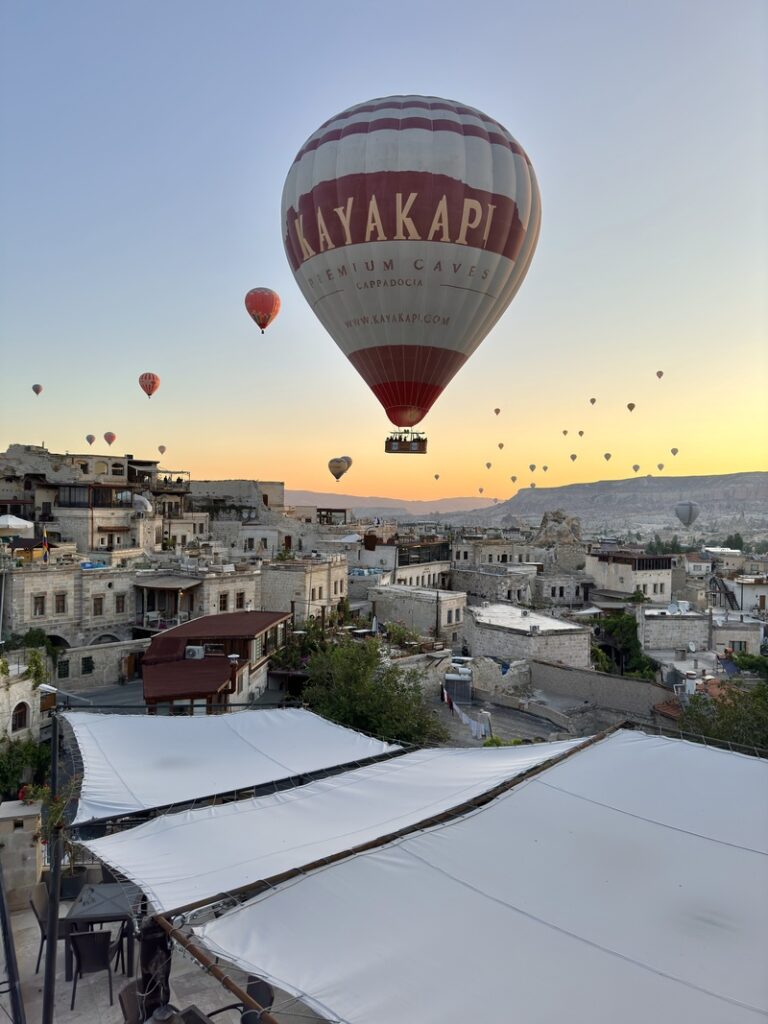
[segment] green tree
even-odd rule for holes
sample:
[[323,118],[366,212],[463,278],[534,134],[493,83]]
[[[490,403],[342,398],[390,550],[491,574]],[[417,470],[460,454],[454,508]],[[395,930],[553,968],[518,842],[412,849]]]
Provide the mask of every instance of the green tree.
[[721,546],[742,551],[745,549],[745,543],[741,534],[737,532],[727,536]]
[[768,657],[761,655],[753,655],[745,653],[736,653],[732,659],[736,665],[741,671],[746,672],[753,673],[768,681]]
[[601,623],[602,629],[612,640],[621,657],[625,675],[635,678],[654,680],[656,676],[656,670],[653,662],[643,654],[641,645],[637,637],[637,623],[633,615],[622,613],[605,618]]
[[724,686],[718,699],[712,699],[704,695],[692,695],[680,721],[680,728],[685,731],[728,742],[768,749],[768,682],[762,681],[752,688],[742,689],[732,683]]
[[31,775],[33,783],[41,782],[50,763],[50,748],[44,745],[39,745],[32,740],[16,740],[5,738],[0,741],[0,794],[3,799],[15,799],[25,779]]
[[38,648],[31,648],[28,653],[27,658],[27,667],[26,676],[32,680],[34,689],[38,688],[41,684],[48,681],[48,669],[45,657]]
[[381,664],[379,643],[370,638],[363,643],[345,642],[317,653],[310,658],[307,668],[309,680],[304,689],[304,700],[313,711],[333,721],[383,739],[396,740],[417,744],[440,741],[446,737],[445,731],[426,703],[417,672],[404,672],[395,666]]

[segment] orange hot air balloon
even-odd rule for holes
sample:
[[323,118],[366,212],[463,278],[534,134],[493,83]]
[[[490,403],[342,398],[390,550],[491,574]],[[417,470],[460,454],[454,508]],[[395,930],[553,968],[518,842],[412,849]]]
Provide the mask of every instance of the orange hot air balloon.
[[161,455],[165,454],[166,450],[167,450],[165,445],[159,445],[158,447],[158,451]]
[[248,313],[260,329],[263,335],[266,328],[277,316],[281,307],[281,301],[279,295],[269,288],[260,287],[249,290],[245,297],[245,306]]
[[498,447],[501,451],[504,447],[504,443],[502,442],[501,442],[499,444],[498,442]]
[[611,457],[612,457],[610,452],[606,452],[603,456],[606,461],[610,461]]
[[679,449],[677,448],[673,448],[670,450],[672,455],[675,456],[678,454]]
[[116,439],[116,435],[112,432],[108,431],[103,435],[104,439],[110,447]]
[[660,370],[657,370],[656,373],[657,378],[660,380],[662,379],[664,375],[664,371]]
[[640,467],[640,465],[638,464],[634,464],[632,467],[634,472],[636,473],[639,471]]
[[510,477],[510,480],[514,483],[518,480],[517,476],[514,475]]
[[89,434],[87,435],[86,435],[85,439],[89,445],[90,446],[94,443],[95,439],[95,435]]
[[149,399],[159,389],[160,383],[160,377],[156,374],[150,372],[146,372],[139,375],[138,382],[142,390],[146,393]]
[[500,414],[501,410],[500,408],[496,408],[493,410],[495,415],[497,416]]
[[627,408],[630,412],[630,413],[636,408],[636,404],[633,402],[631,402],[627,404]]
[[43,386],[39,384],[34,384],[33,386],[32,384],[32,389],[35,394],[39,396],[40,394],[43,390]]
[[593,397],[589,399],[590,404],[594,406],[596,403],[597,399],[594,397]]
[[[287,175],[282,195],[281,222],[285,251],[299,287],[319,320],[376,396],[392,423],[404,429],[418,424],[500,318],[520,288],[533,258],[541,222],[540,194],[531,162],[522,147],[501,124],[474,108],[438,97],[409,95],[373,99],[340,112],[316,130],[299,151]],[[446,288],[446,268],[456,265],[456,288]],[[386,288],[371,287],[379,278]]]

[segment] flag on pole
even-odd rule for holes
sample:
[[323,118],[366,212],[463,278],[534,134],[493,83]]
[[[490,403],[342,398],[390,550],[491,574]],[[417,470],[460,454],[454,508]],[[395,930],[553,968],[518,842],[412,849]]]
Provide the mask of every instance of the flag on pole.
[[43,557],[43,562],[47,565],[49,558],[49,544],[47,534],[47,530],[44,526],[42,535]]

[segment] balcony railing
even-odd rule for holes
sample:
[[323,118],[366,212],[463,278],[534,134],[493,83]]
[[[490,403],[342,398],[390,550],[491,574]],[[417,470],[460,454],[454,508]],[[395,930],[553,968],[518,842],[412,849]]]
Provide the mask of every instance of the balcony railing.
[[149,629],[153,629],[159,631],[171,628],[187,622],[191,619],[197,617],[199,613],[182,612],[175,615],[168,615],[162,612],[149,612],[137,616],[134,624],[140,628]]

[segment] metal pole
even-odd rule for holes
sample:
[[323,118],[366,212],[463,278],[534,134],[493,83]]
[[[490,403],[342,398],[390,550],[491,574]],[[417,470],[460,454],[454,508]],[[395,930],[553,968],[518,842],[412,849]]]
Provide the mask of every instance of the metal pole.
[[5,891],[5,886],[1,863],[0,865],[0,927],[2,935],[5,957],[9,999],[13,1024],[26,1024],[26,1021],[14,943]]
[[[58,947],[58,928],[61,863],[61,836],[62,824],[60,820],[55,823],[51,834],[50,853],[49,893],[43,1002],[42,1024],[54,1024],[54,1013],[56,962]],[[52,729],[51,772],[50,788],[52,801],[58,796],[58,772],[59,722],[58,709],[54,707]]]

